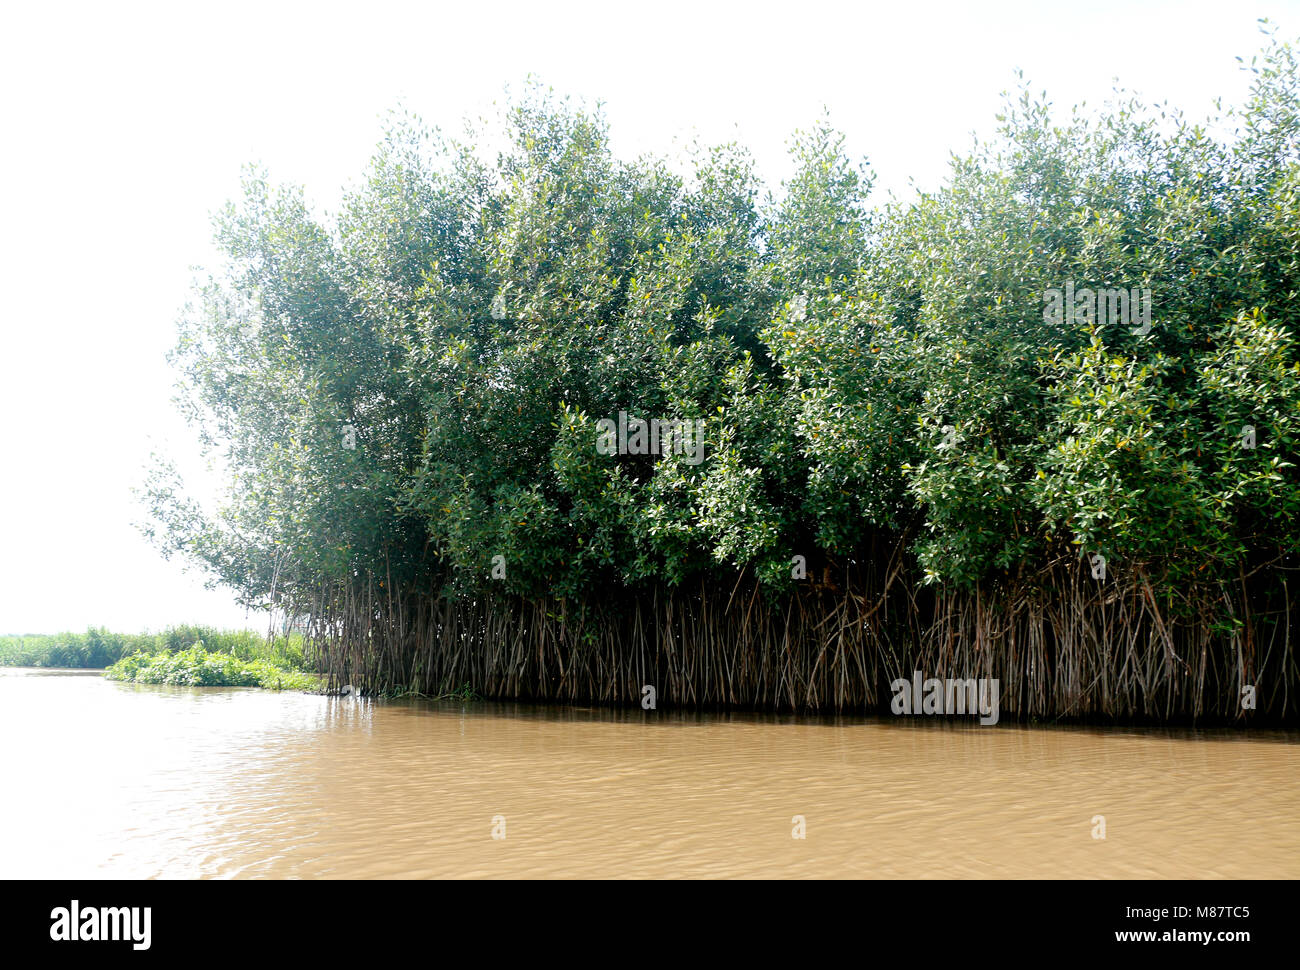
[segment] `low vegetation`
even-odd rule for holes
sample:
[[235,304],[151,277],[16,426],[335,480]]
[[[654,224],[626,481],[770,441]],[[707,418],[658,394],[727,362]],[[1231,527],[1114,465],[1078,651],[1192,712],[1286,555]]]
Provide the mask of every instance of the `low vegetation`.
[[0,666],[12,666],[101,669],[141,656],[160,658],[200,649],[213,656],[224,656],[243,663],[261,663],[272,669],[301,673],[309,669],[302,636],[298,633],[268,639],[252,631],[231,631],[193,625],[180,625],[155,634],[121,634],[93,627],[84,633],[69,632],[46,635],[0,636]]
[[287,669],[266,660],[246,660],[229,653],[210,651],[199,645],[177,652],[135,653],[120,660],[108,668],[106,675],[110,679],[135,683],[186,686],[258,687],[275,690],[312,690],[320,687],[320,677],[303,671]]

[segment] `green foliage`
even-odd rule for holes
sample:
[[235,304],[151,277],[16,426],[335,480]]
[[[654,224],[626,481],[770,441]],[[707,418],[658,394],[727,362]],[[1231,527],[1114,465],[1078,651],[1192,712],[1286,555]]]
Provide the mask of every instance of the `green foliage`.
[[[1294,52],[1274,40],[1260,58],[1249,103],[1204,126],[1122,96],[1101,115],[1058,119],[1026,88],[1009,100],[997,138],[954,160],[948,182],[910,203],[868,208],[871,178],[825,123],[794,139],[795,176],[764,202],[748,156],[735,146],[699,151],[684,174],[654,159],[616,160],[603,116],[533,90],[509,112],[506,148],[493,163],[408,119],[397,119],[335,222],[318,220],[298,189],[274,187],[257,171],[216,223],[229,265],[200,288],[183,321],[174,360],[185,375],[185,408],[233,470],[227,505],[208,515],[160,465],[148,492],[157,542],[201,562],[248,603],[319,612],[343,595],[400,596],[611,598],[702,579],[724,587],[746,569],[774,590],[791,586],[790,556],[863,561],[881,540],[906,543],[925,582],[963,587],[1044,570],[1059,557],[1101,553],[1115,566],[1166,580],[1221,580],[1295,552],[1300,531],[1298,293],[1300,283],[1300,125]],[[595,423],[618,415],[706,420],[706,458],[598,453]],[[1151,289],[1155,316],[1150,330],[1045,316],[1044,292],[1066,284]],[[1257,447],[1241,448],[1243,426],[1256,428]]]
[[148,649],[154,645],[153,637],[114,634],[102,629],[91,628],[85,634],[69,633],[49,635],[0,636],[0,665],[11,666],[85,668],[104,668],[126,655],[141,649]]
[[308,669],[303,636],[296,632],[270,641],[250,631],[224,631],[205,626],[180,625],[156,634],[125,635],[112,633],[104,629],[92,628],[85,633],[64,633],[49,635],[0,636],[0,666],[62,667],[67,668],[106,668],[133,654],[174,653],[196,645],[246,661],[256,660],[293,670]]
[[122,659],[108,668],[105,675],[110,679],[145,684],[202,687],[214,686],[231,687],[259,687],[275,690],[312,690],[320,687],[320,678],[315,675],[279,667],[265,660],[243,660],[232,654],[209,651],[197,645],[172,653],[135,653]]

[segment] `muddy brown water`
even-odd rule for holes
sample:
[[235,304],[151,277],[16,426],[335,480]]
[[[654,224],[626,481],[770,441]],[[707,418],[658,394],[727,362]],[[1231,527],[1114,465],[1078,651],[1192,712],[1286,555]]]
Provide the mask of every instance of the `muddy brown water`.
[[[380,701],[237,689],[138,687],[106,681],[96,673],[0,668],[0,765],[7,791],[0,803],[0,878],[293,877],[1300,877],[1300,735],[1290,733],[991,727],[921,718],[829,720],[546,707],[475,702]],[[1093,838],[1097,815],[1105,816],[1106,839]],[[805,838],[793,838],[800,815]]]

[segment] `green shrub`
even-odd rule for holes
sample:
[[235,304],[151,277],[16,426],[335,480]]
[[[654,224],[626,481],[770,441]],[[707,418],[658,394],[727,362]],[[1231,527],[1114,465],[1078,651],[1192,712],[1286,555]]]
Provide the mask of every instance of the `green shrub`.
[[129,656],[108,668],[106,675],[111,679],[144,684],[202,687],[260,687],[270,689],[310,690],[320,686],[320,679],[314,675],[279,667],[265,660],[243,660],[229,653],[211,652],[196,644],[188,649],[150,654],[140,653]]
[[85,633],[64,633],[49,635],[0,636],[0,666],[18,666],[103,669],[135,653],[176,653],[197,644],[214,653],[230,655],[245,661],[266,661],[279,668],[300,671],[309,669],[303,636],[298,633],[277,637],[271,642],[251,631],[223,631],[208,627],[184,625],[172,628],[158,634],[125,635],[112,633],[102,628],[91,628]]

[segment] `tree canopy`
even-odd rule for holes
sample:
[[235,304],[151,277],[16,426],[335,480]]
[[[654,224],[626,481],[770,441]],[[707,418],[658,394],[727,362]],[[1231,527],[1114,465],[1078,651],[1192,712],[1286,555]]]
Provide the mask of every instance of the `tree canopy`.
[[[1213,609],[1231,627],[1243,606],[1219,594],[1260,573],[1284,584],[1300,542],[1300,310],[1300,123],[1295,52],[1276,39],[1253,61],[1250,99],[1202,124],[1121,93],[1103,112],[1059,118],[1024,84],[1008,99],[995,137],[954,160],[945,184],[910,201],[869,204],[874,176],[824,119],[791,139],[795,175],[767,193],[747,152],[734,144],[696,151],[686,172],[656,158],[616,159],[603,113],[534,88],[508,109],[506,147],[494,161],[408,116],[395,117],[362,182],[328,220],[309,209],[302,191],[250,169],[242,195],[215,218],[227,265],[208,279],[182,317],[174,361],[183,376],[183,407],[233,469],[227,503],[217,511],[199,508],[164,466],[151,479],[152,532],[163,547],[197,559],[247,602],[310,613],[330,588],[364,581],[430,598],[621,599],[701,584],[729,591],[743,575],[777,597],[803,582],[791,559],[802,555],[815,575],[895,555],[912,590],[975,591],[1018,583],[1042,586],[1103,560],[1110,577],[1158,590],[1168,610]],[[704,461],[681,454],[602,454],[597,423],[620,414],[704,422]],[[1131,295],[1130,314],[1051,313],[1051,289]],[[1150,326],[1137,313],[1145,292]]]

